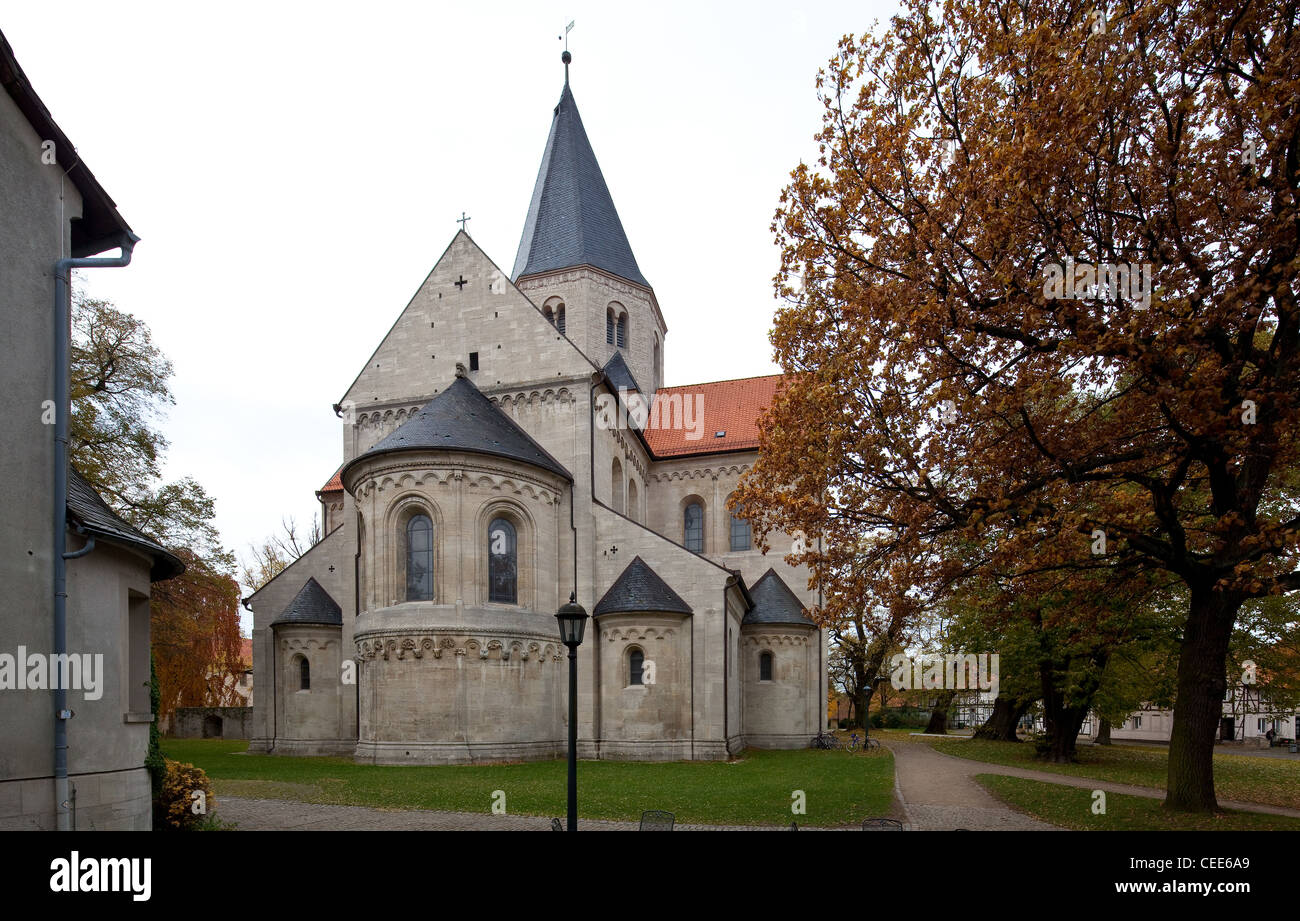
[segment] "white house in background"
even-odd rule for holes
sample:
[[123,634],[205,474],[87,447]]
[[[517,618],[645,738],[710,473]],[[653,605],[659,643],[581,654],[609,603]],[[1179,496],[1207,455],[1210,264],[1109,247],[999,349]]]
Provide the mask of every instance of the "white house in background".
[[[1219,740],[1263,744],[1267,733],[1271,728],[1278,739],[1300,739],[1300,709],[1293,707],[1275,707],[1251,685],[1239,684],[1228,688],[1225,695],[1220,723]],[[1173,724],[1173,710],[1150,707],[1142,709],[1130,715],[1119,725],[1112,725],[1111,737],[1115,740],[1166,742],[1170,740]],[[1098,723],[1093,713],[1081,731],[1081,737],[1092,737]]]

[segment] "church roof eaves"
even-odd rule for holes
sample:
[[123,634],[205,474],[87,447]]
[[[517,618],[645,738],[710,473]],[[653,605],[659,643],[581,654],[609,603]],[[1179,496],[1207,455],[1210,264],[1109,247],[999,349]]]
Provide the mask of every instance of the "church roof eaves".
[[342,626],[342,611],[339,605],[313,577],[309,577],[303,586],[282,612],[271,622],[271,626],[287,624],[302,624]]
[[786,624],[806,626],[817,626],[804,612],[804,605],[772,567],[749,589],[754,605],[742,620],[742,626],[754,624]]
[[638,555],[629,564],[596,604],[593,610],[593,616],[619,612],[659,612],[693,614],[691,607]]

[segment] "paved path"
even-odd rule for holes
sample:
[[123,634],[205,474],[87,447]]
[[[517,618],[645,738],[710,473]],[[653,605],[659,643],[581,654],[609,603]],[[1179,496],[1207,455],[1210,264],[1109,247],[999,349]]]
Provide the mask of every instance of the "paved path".
[[[216,816],[224,821],[237,823],[239,831],[290,831],[313,830],[374,831],[550,831],[551,818],[423,810],[376,809],[372,807],[312,804],[286,800],[255,798],[222,795],[217,797]],[[635,831],[640,823],[590,820],[580,820],[579,830],[608,831]],[[789,829],[778,827],[716,826],[677,824],[676,831],[780,831]],[[800,827],[800,831],[823,830]]]
[[[903,742],[892,740],[888,744],[895,756],[896,793],[902,802],[912,830],[928,830],[962,827],[974,830],[1031,828],[1050,829],[1055,827],[1016,812],[996,799],[974,780],[976,774],[997,774],[1073,787],[1164,800],[1165,790],[964,759],[938,752],[926,742]],[[1220,799],[1219,806],[1225,809],[1300,818],[1300,810],[1277,806]]]
[[972,778],[990,766],[942,755],[923,741],[891,741],[885,744],[893,752],[895,761],[895,793],[904,811],[908,830],[951,830],[960,828],[974,831],[995,830],[1056,830],[1057,827],[1017,812],[995,798]]

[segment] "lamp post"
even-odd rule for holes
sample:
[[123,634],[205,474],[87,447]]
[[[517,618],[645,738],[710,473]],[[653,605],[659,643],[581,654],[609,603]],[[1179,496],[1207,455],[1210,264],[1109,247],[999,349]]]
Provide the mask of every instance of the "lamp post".
[[577,831],[577,785],[576,770],[577,670],[576,649],[582,642],[588,615],[584,608],[576,602],[576,592],[573,592],[568,603],[562,606],[556,615],[562,641],[569,651],[568,769],[567,782],[567,831]]

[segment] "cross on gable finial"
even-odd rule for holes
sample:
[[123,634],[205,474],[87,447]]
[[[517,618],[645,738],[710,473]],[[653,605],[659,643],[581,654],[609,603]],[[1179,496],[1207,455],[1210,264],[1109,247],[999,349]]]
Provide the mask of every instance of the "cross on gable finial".
[[462,211],[462,217],[456,220],[460,223],[462,231],[467,231],[467,222],[472,218],[466,215],[464,211]]

